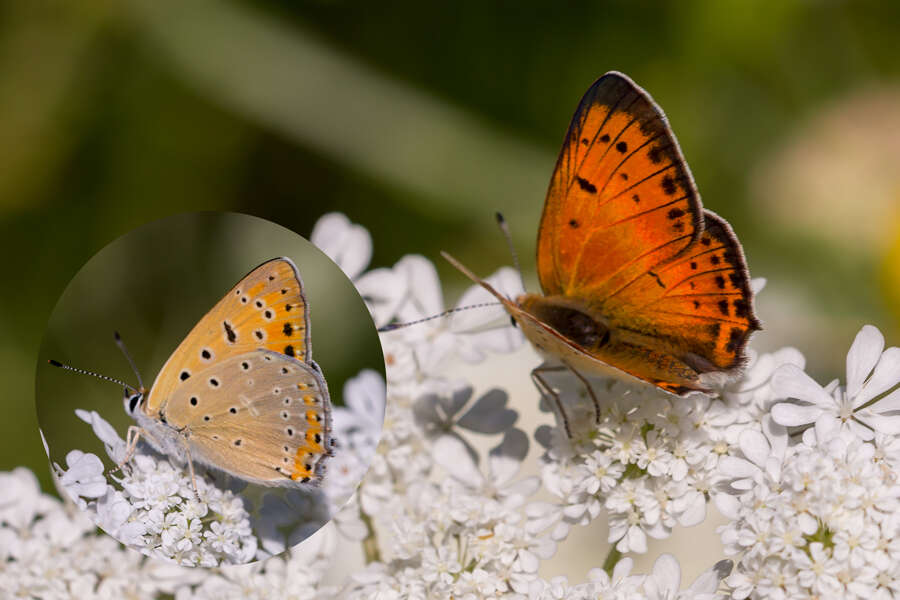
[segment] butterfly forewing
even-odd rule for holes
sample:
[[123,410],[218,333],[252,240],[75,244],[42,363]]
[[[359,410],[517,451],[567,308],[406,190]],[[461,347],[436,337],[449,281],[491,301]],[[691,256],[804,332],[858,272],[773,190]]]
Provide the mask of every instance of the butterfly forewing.
[[609,73],[598,80],[585,94],[572,121],[552,178],[542,218],[538,242],[538,271],[544,294],[586,297],[601,308],[604,302],[686,248],[698,236],[702,226],[701,206],[693,180],[662,112],[644,91],[621,73]]
[[169,426],[180,430],[185,437],[193,460],[213,465],[247,481],[268,485],[292,485],[296,482],[317,484],[323,473],[324,458],[330,453],[331,410],[327,387],[319,372],[312,366],[277,352],[259,349],[222,360],[193,376],[177,387],[168,401],[165,414]]
[[264,348],[293,357],[302,362],[308,362],[310,354],[308,311],[301,280],[293,262],[286,258],[277,258],[262,264],[249,273],[222,298],[196,325],[172,354],[156,378],[145,405],[145,412],[151,415],[156,414],[169,396],[197,373],[223,360],[255,349]]

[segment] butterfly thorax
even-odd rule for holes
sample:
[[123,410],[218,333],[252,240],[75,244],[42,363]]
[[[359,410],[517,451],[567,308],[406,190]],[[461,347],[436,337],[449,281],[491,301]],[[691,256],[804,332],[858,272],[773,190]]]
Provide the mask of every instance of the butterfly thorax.
[[550,327],[571,343],[589,352],[597,350],[609,343],[611,331],[606,319],[574,298],[559,296],[544,296],[536,294],[523,294],[516,299],[521,309],[545,325]]
[[[182,463],[187,461],[186,448],[186,435],[178,428],[170,424],[162,412],[152,416],[145,413],[147,401],[141,403],[131,415],[145,434],[142,438],[148,442],[156,451],[172,457]],[[173,435],[173,433],[181,433],[181,435]]]

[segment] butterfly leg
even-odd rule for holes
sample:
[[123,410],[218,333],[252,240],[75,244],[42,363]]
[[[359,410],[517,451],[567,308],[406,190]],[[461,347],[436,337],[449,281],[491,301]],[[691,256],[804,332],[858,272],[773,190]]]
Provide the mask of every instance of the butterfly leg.
[[195,493],[199,502],[200,499],[201,501],[198,487],[196,481],[196,477],[193,463],[190,452],[189,446],[185,442],[184,447],[185,455],[191,478],[192,486]]
[[594,406],[595,417],[595,421],[599,426],[600,422],[601,414],[599,402],[589,381],[578,371],[573,368],[570,365],[566,364],[564,365],[582,382],[592,401]]
[[564,409],[558,393],[554,391],[552,387],[541,375],[541,373],[550,372],[557,372],[569,368],[563,365],[553,366],[540,365],[531,371],[531,377],[536,386],[543,396],[552,398],[557,408],[561,418],[564,429],[568,439],[572,439],[572,436],[568,418]]
[[140,427],[133,425],[128,427],[126,435],[126,439],[125,454],[122,460],[117,463],[116,467],[108,471],[107,474],[111,474],[121,470],[126,463],[131,459],[134,453],[142,431],[143,431]]

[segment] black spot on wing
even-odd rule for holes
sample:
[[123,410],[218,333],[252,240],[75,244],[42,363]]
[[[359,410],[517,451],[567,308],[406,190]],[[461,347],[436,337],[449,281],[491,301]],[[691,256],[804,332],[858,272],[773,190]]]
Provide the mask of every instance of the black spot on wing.
[[580,188],[585,191],[592,194],[596,194],[597,190],[596,186],[587,180],[579,176],[576,176],[576,180]]
[[234,330],[231,326],[227,321],[223,321],[223,326],[227,341],[232,344],[236,342],[237,336]]
[[663,190],[666,195],[674,195],[676,191],[675,179],[668,175],[663,178],[661,184]]
[[726,350],[729,352],[734,353],[743,343],[746,331],[740,328],[732,327],[729,334],[729,341],[726,346]]
[[729,316],[729,304],[727,299],[723,299],[718,302],[718,307],[720,311],[723,316]]

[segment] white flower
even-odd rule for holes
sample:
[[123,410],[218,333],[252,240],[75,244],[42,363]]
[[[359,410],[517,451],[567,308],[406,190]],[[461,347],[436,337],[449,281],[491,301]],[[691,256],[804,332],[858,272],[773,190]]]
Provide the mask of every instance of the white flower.
[[599,493],[606,494],[617,484],[624,472],[626,466],[612,458],[609,453],[597,450],[584,458],[584,464],[580,467],[586,472],[581,485],[583,491],[589,494],[594,495]]
[[323,483],[323,489],[333,503],[332,512],[336,512],[354,491],[372,462],[382,431],[385,409],[385,381],[378,372],[366,369],[347,381],[344,387],[343,396],[345,407],[335,407],[333,411],[333,428],[335,436],[341,443],[340,449],[328,464],[328,474]]
[[[404,257],[390,270],[374,271],[360,279],[357,286],[362,296],[367,299],[377,325],[381,326],[394,319],[401,323],[417,323],[386,334],[390,340],[400,336],[413,350],[418,368],[422,373],[433,377],[438,375],[449,360],[456,356],[470,363],[483,361],[488,352],[509,352],[519,347],[525,340],[520,332],[510,325],[508,318],[497,318],[503,309],[487,306],[454,313],[450,316],[440,316],[444,311],[443,293],[434,265],[424,257],[412,255]],[[522,293],[520,278],[509,268],[503,269],[486,278],[487,282],[497,287],[499,292],[515,297]],[[471,286],[455,306],[454,310],[467,306],[497,302],[480,286]],[[386,289],[400,290],[401,297],[390,291]],[[390,294],[382,300],[377,298],[386,294]]]
[[367,462],[368,455],[374,452],[380,438],[385,409],[385,382],[380,374],[370,369],[365,369],[345,383],[342,397],[346,407],[336,407],[333,411],[333,429],[341,443],[352,449],[362,459]]
[[314,227],[309,240],[331,258],[345,273],[351,280],[355,280],[364,270],[368,265],[372,255],[372,237],[366,229],[357,224],[351,223],[347,217],[340,213],[328,213],[319,218]]
[[65,471],[60,470],[59,483],[75,498],[81,497],[88,498],[97,498],[106,494],[107,485],[102,461],[96,455],[84,453],[78,450],[72,450],[66,456],[66,463],[69,468]]
[[847,356],[847,384],[845,390],[834,383],[823,389],[797,366],[787,365],[780,367],[773,377],[773,389],[783,397],[794,398],[803,403],[781,403],[772,407],[772,415],[776,422],[786,426],[797,426],[821,422],[822,416],[833,420],[862,439],[871,440],[876,432],[891,434],[900,433],[900,415],[896,414],[900,407],[900,390],[881,396],[900,383],[900,348],[894,347],[884,350],[884,337],[874,326],[866,325],[859,331]]
[[780,349],[772,353],[759,354],[753,348],[748,349],[748,365],[743,375],[727,386],[722,395],[729,403],[733,414],[738,422],[754,422],[769,411],[771,402],[776,399],[781,399],[772,390],[772,375],[783,365],[793,365],[802,370],[805,366],[805,359],[799,351],[794,348],[789,347]]
[[608,542],[616,542],[616,549],[622,553],[631,551],[642,553],[647,551],[647,533],[651,532],[656,533],[660,518],[660,505],[652,491],[648,487],[643,479],[626,480],[610,494],[605,506],[610,512]]
[[439,583],[445,585],[451,585],[462,569],[462,565],[459,563],[456,548],[449,546],[442,546],[436,549],[434,548],[425,548],[423,552],[422,559],[423,580],[428,583]]

